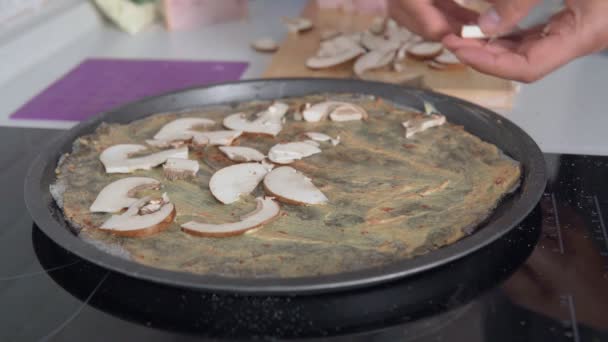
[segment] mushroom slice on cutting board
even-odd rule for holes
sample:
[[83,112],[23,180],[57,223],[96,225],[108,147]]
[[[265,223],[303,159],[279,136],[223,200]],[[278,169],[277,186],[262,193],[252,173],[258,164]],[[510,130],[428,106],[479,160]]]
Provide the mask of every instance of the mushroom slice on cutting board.
[[318,147],[305,142],[291,142],[289,143],[282,143],[274,145],[269,151],[268,156],[269,160],[275,163],[282,164],[288,164],[300,159],[322,152]]
[[251,47],[255,50],[261,52],[266,52],[268,53],[277,51],[279,47],[278,43],[273,39],[268,37],[265,37],[257,39],[251,43]]
[[250,147],[238,146],[220,146],[219,149],[224,155],[231,160],[237,162],[247,162],[254,161],[259,162],[265,159],[265,155],[255,149]]
[[395,56],[396,52],[396,48],[394,49],[381,49],[373,50],[359,57],[356,61],[354,65],[354,70],[355,74],[359,76],[366,72],[366,71],[381,68],[390,64],[393,60]]
[[248,194],[252,192],[262,180],[269,171],[269,166],[258,163],[242,163],[229,166],[221,169],[214,173],[211,178],[209,183],[209,187],[212,194],[217,200],[225,204],[229,204],[238,201],[240,196],[244,194]]
[[[337,111],[339,113],[334,117],[343,117],[350,112],[355,112],[359,113],[361,117],[358,120],[367,118],[368,116],[366,111],[361,107],[350,103],[338,101],[325,101],[313,105],[303,110],[302,114],[305,121],[310,122],[317,122],[325,119],[329,115],[331,118],[331,114]],[[349,120],[341,120],[345,122]],[[333,121],[340,121],[339,119]]]
[[309,138],[314,141],[325,142],[331,142],[331,144],[335,146],[339,144],[340,140],[340,137],[332,138],[328,135],[323,133],[315,132],[308,132],[304,134]]
[[119,211],[132,205],[139,200],[133,197],[137,190],[146,189],[160,189],[160,182],[156,179],[145,177],[127,177],[113,182],[107,185],[100,191],[95,200],[89,209],[92,212],[105,212],[110,213]]
[[422,42],[413,45],[408,48],[407,52],[409,56],[415,59],[422,60],[433,59],[441,54],[444,46],[440,43],[432,42]]
[[286,26],[289,32],[296,33],[304,32],[309,30],[313,28],[313,24],[311,20],[307,18],[298,17],[294,18],[284,17],[281,19]]
[[345,35],[341,35],[332,39],[326,40],[321,42],[320,47],[316,55],[307,59],[306,66],[312,69],[319,69],[332,67],[349,61],[366,52],[355,40],[354,36]]
[[219,224],[208,224],[191,221],[181,225],[183,231],[190,234],[203,237],[226,237],[239,235],[260,227],[279,215],[280,211],[279,205],[271,197],[256,197],[257,206],[255,210],[242,217],[240,221],[231,223]]
[[186,179],[195,177],[200,168],[198,161],[194,160],[174,158],[169,158],[163,166],[163,169],[165,177],[170,180],[181,179]]
[[255,134],[263,134],[275,136],[282,130],[283,123],[282,123],[284,115],[287,113],[289,106],[281,102],[277,102],[272,105],[266,110],[256,114],[256,119],[252,121],[248,121],[246,113],[237,113],[227,116],[223,121],[223,125],[227,128],[232,130]]
[[140,237],[152,235],[161,231],[169,227],[175,216],[175,209],[174,204],[170,202],[165,193],[162,199],[153,199],[146,197],[139,199],[130,206],[127,211],[119,215],[113,215],[106,221],[102,225],[99,229],[104,230],[116,235],[131,237]]
[[118,144],[105,149],[100,155],[100,159],[104,166],[107,173],[130,173],[136,170],[148,170],[159,165],[164,163],[169,158],[177,158],[188,159],[188,148],[184,147],[166,150],[150,154],[145,156],[129,158],[130,155],[147,150],[146,146],[135,144]]
[[290,166],[283,166],[274,169],[265,176],[263,183],[264,187],[268,194],[275,197],[279,200],[287,203],[296,204],[323,204],[328,201],[327,197],[314,185],[310,179]]
[[202,127],[206,128],[215,125],[215,121],[204,118],[193,118],[190,117],[186,118],[182,118],[174,120],[164,125],[154,136],[154,141],[164,142],[169,142],[179,140],[188,140],[191,138],[195,128]]
[[427,130],[431,128],[440,126],[445,124],[446,120],[445,116],[438,114],[432,114],[430,115],[420,115],[415,118],[409,120],[402,123],[402,124],[406,130],[405,138],[412,138],[416,134]]
[[242,135],[242,131],[230,130],[218,130],[220,131],[215,131],[197,132],[193,137],[192,141],[194,145],[202,146],[205,145],[213,146],[220,145],[224,146],[231,145],[235,139]]

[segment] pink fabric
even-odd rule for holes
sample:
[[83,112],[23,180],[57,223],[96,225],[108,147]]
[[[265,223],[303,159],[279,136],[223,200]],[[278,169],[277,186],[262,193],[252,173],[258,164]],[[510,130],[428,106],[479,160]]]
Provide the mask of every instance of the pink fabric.
[[248,0],[163,0],[163,8],[165,16],[165,22],[168,29],[173,30],[184,30],[193,28],[204,25],[207,25],[245,18],[248,14]]
[[357,12],[382,15],[385,15],[387,10],[387,0],[317,0],[318,8],[325,9],[341,9],[348,12]]

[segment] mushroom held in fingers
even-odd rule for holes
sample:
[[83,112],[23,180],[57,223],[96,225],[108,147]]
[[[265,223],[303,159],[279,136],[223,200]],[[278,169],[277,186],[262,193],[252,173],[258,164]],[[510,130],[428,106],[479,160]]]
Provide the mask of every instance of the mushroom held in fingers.
[[432,114],[430,115],[421,115],[402,123],[402,124],[406,130],[405,138],[412,138],[416,134],[427,130],[431,128],[440,126],[445,124],[446,120],[445,116],[438,114]]
[[219,150],[231,160],[237,162],[247,162],[254,161],[259,162],[265,159],[265,155],[255,149],[250,147],[238,146],[220,146]]
[[289,143],[283,143],[274,145],[268,152],[268,156],[269,160],[275,163],[282,164],[287,164],[292,162],[321,152],[321,150],[317,147],[305,142],[293,142]]
[[104,166],[107,173],[130,173],[136,170],[148,170],[163,163],[169,158],[177,158],[188,159],[188,147],[183,147],[174,149],[166,150],[140,157],[129,158],[130,155],[147,150],[146,146],[135,144],[120,144],[109,147],[102,152],[99,157]]
[[164,193],[163,198],[154,200],[149,197],[145,197],[137,201],[130,206],[127,211],[119,215],[112,215],[99,229],[104,230],[116,235],[131,237],[140,237],[152,235],[161,231],[169,227],[175,216],[175,207]]
[[209,187],[212,194],[217,200],[225,204],[229,204],[238,201],[241,195],[251,193],[257,186],[268,172],[268,166],[257,163],[243,163],[229,166],[221,169],[214,173],[211,178],[209,183]]
[[327,197],[314,185],[310,179],[290,166],[283,166],[274,169],[265,176],[263,183],[265,189],[269,195],[274,196],[281,201],[293,204],[323,204],[328,201]]
[[92,212],[105,212],[110,213],[119,211],[130,206],[134,203],[138,201],[138,199],[133,197],[137,190],[150,188],[152,189],[156,189],[160,188],[160,182],[156,179],[145,177],[127,177],[113,182],[107,185],[100,191],[95,200],[89,209]]
[[207,224],[194,221],[190,221],[182,225],[182,231],[193,235],[205,237],[225,237],[237,235],[250,231],[263,225],[279,215],[280,211],[279,205],[272,198],[266,197],[256,197],[257,206],[255,210],[242,217],[241,221],[223,224]]
[[170,180],[181,179],[186,179],[195,177],[197,172],[199,171],[199,165],[196,160],[169,158],[165,164],[163,165],[163,169],[165,177]]

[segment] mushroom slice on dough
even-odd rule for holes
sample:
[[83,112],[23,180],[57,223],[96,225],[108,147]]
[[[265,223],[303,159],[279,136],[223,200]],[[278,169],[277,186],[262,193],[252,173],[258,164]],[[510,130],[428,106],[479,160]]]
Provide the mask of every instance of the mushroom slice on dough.
[[315,141],[324,142],[330,142],[334,146],[338,145],[340,141],[340,137],[338,135],[335,139],[326,134],[317,132],[308,132],[304,134],[310,139]]
[[240,146],[220,146],[219,149],[226,157],[233,161],[238,162],[247,162],[254,161],[259,162],[265,159],[265,155],[255,149],[250,147]]
[[416,134],[427,130],[431,128],[440,126],[445,124],[446,120],[445,116],[438,114],[432,114],[430,115],[421,115],[409,120],[402,123],[406,131],[405,138],[412,138]]
[[274,196],[279,200],[287,203],[296,204],[323,204],[328,201],[327,197],[314,185],[310,179],[290,166],[283,166],[274,169],[265,176],[263,183],[265,189],[269,195]]
[[172,121],[163,126],[154,136],[154,141],[165,141],[169,142],[179,140],[187,140],[192,138],[192,133],[195,128],[202,127],[206,128],[215,125],[215,121],[203,118],[180,118]]
[[275,163],[282,164],[288,164],[292,162],[321,152],[319,148],[306,142],[291,142],[289,143],[282,143],[274,145],[268,152],[268,156],[269,160]]
[[131,237],[141,237],[155,234],[169,227],[175,216],[175,209],[174,204],[170,202],[165,193],[161,199],[152,199],[149,197],[145,197],[136,201],[129,207],[127,211],[119,215],[113,215],[106,221],[102,225],[99,229],[104,230],[116,235]]
[[169,158],[177,158],[188,159],[188,148],[184,147],[166,150],[150,154],[145,156],[129,158],[130,155],[147,150],[146,146],[135,144],[118,144],[105,149],[100,155],[100,159],[105,167],[106,173],[130,173],[136,170],[148,170],[159,165],[164,163]]
[[255,210],[242,217],[240,221],[231,223],[219,224],[207,224],[194,221],[189,221],[181,226],[183,231],[190,234],[203,237],[225,237],[239,235],[248,232],[252,232],[252,229],[258,228],[279,215],[280,211],[280,206],[272,198],[266,197],[256,197],[257,206]]
[[215,131],[197,132],[193,137],[193,144],[200,146],[205,145],[214,146],[218,145],[227,146],[232,144],[238,137],[242,135],[242,131],[230,130],[218,130],[220,131]]
[[214,173],[211,178],[209,183],[209,187],[212,194],[217,200],[225,204],[229,204],[238,201],[240,196],[244,194],[248,194],[252,192],[262,180],[268,172],[268,166],[257,163],[242,163],[229,166],[221,169]]
[[277,102],[272,105],[266,110],[256,114],[256,119],[252,121],[249,121],[245,113],[236,113],[230,115],[223,119],[223,124],[226,128],[237,131],[241,131],[246,133],[261,134],[276,136],[282,129],[284,115],[287,113],[289,106],[283,103]]
[[95,200],[89,209],[92,212],[105,212],[110,213],[119,211],[130,206],[134,203],[138,201],[138,199],[133,197],[136,191],[143,189],[160,189],[160,182],[156,179],[145,177],[127,177],[113,182],[107,185],[100,191]]
[[[313,105],[303,110],[302,114],[305,121],[310,122],[317,122],[323,120],[328,116],[334,121],[345,121],[367,119],[368,115],[366,111],[361,107],[357,105],[345,102],[337,101],[325,101]],[[331,116],[337,112],[337,114]]]

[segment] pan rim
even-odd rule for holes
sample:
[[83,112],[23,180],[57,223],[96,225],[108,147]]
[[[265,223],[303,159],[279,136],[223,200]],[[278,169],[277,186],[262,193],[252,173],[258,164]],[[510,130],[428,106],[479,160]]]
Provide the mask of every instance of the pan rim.
[[[192,87],[142,99],[94,116],[67,131],[41,151],[29,168],[24,186],[24,193],[26,205],[37,226],[58,245],[82,258],[107,269],[130,276],[167,285],[206,291],[236,293],[251,295],[297,295],[333,292],[375,285],[411,276],[449,263],[472,253],[492,243],[517,226],[534,208],[542,196],[546,183],[544,157],[538,146],[526,132],[507,119],[491,111],[466,101],[431,91],[376,82],[317,78],[282,78],[278,79],[255,79],[233,82],[219,83],[201,87]],[[226,86],[264,85],[270,83],[287,84],[296,82],[305,83],[316,82],[329,83],[344,87],[350,87],[357,84],[370,88],[385,89],[393,88],[405,92],[415,92],[466,106],[494,120],[498,120],[516,135],[519,142],[531,156],[526,166],[529,176],[522,180],[522,187],[526,185],[528,189],[508,211],[509,215],[501,215],[489,226],[483,223],[474,233],[451,244],[417,257],[399,260],[389,264],[360,270],[326,275],[289,278],[243,278],[196,274],[155,268],[109,254],[77,237],[70,229],[56,220],[47,204],[43,200],[44,191],[41,187],[44,170],[51,165],[55,168],[57,161],[52,157],[63,151],[61,146],[71,142],[88,128],[95,127],[105,121],[111,121],[112,114],[134,105],[141,105],[149,101],[194,91],[205,91]],[[350,91],[337,87],[336,93]],[[286,97],[290,94],[281,94],[275,98]]]

